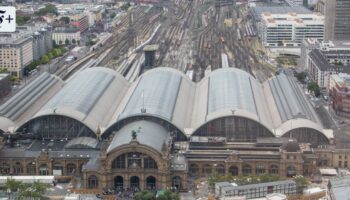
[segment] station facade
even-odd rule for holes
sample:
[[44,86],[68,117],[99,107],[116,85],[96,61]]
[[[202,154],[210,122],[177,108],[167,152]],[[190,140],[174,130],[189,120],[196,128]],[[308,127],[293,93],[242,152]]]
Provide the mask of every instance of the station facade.
[[[285,177],[315,174],[320,163],[319,148],[334,144],[332,130],[325,130],[299,85],[292,78],[282,74],[260,84],[253,76],[239,69],[231,68],[216,70],[197,83],[193,83],[189,78],[180,72],[170,68],[156,68],[145,73],[131,84],[115,71],[101,67],[85,69],[66,82],[45,75],[47,80],[46,87],[56,89],[54,93],[39,94],[40,82],[36,87],[32,87],[34,102],[24,102],[21,108],[4,106],[0,107],[0,123],[4,141],[3,147],[0,151],[0,170],[1,174],[24,175],[54,175],[58,177],[70,177],[81,181],[81,187],[87,188],[148,189],[174,188],[179,190],[191,188],[194,180],[200,177],[207,177],[214,173],[236,176],[241,175],[258,175],[267,174]],[[10,99],[18,104],[23,101],[19,93]],[[46,103],[39,105],[44,98]]]

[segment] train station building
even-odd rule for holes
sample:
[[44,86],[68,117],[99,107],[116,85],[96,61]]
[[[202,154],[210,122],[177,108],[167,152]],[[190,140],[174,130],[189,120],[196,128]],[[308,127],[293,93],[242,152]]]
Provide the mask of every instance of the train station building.
[[[208,176],[213,173],[237,175],[266,174],[290,177],[301,174],[308,175],[315,173],[321,162],[325,166],[333,166],[333,162],[327,162],[324,147],[333,145],[333,131],[324,129],[315,112],[301,88],[292,77],[281,74],[261,84],[254,77],[246,72],[236,68],[219,69],[212,72],[197,83],[192,82],[185,74],[172,68],[160,67],[148,71],[131,83],[115,71],[101,67],[95,67],[78,72],[65,82],[46,72],[0,107],[0,127],[4,140],[0,155],[0,170],[1,174],[24,175],[54,175],[58,177],[73,177],[81,182],[82,188],[119,188],[158,189],[172,187],[178,189],[188,189],[194,179]],[[318,154],[318,149],[322,149],[322,154]]]

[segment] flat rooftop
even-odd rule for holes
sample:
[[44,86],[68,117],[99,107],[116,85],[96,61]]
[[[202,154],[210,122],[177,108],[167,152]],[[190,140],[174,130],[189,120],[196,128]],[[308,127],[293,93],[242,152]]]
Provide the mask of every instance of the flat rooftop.
[[143,49],[143,51],[154,51],[158,50],[158,45],[146,45]]
[[6,73],[0,73],[0,80],[1,80],[7,77],[8,76],[10,75]]
[[260,16],[263,13],[280,14],[292,13],[301,14],[312,14],[313,12],[303,7],[296,7],[278,6],[256,6],[258,7],[254,7],[253,10],[254,13]]

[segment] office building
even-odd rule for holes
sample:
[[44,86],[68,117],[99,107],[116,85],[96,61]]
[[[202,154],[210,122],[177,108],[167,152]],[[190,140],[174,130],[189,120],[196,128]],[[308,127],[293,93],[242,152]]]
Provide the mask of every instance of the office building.
[[10,76],[9,74],[1,73],[0,76],[0,99],[8,95],[11,91],[11,85]]
[[89,23],[89,19],[88,15],[84,14],[79,14],[71,16],[70,17],[70,25],[71,25],[78,28],[80,32],[81,33],[82,33],[87,30],[88,30],[89,26],[90,26]]
[[36,25],[21,26],[17,26],[17,31],[21,34],[27,34],[27,35],[32,37],[33,45],[33,60],[38,60],[44,55],[51,49],[53,48],[52,32],[52,28],[53,27],[42,24],[34,24]]
[[13,34],[2,34],[0,37],[0,68],[5,69],[13,75],[21,78],[24,68],[28,65],[33,61],[33,41],[32,37]]
[[319,40],[323,40],[324,36],[324,17],[319,13],[314,13],[302,7],[254,7],[253,10],[253,14],[258,28],[259,34],[263,45],[267,47],[297,47],[301,46],[303,39],[308,38],[314,38]]
[[319,8],[324,10],[325,20],[325,39],[326,41],[331,40],[350,40],[350,1],[348,0],[321,0]]
[[17,26],[16,31],[17,32],[11,33],[0,34],[0,67],[6,68],[11,74],[16,76],[21,77],[23,72],[24,67],[28,65],[34,60],[38,60],[52,48],[52,27],[44,24],[34,24],[36,25],[21,26]]
[[308,54],[307,59],[307,69],[311,78],[322,88],[329,89],[329,82],[331,74],[346,73],[350,73],[350,47],[347,43],[333,42],[329,43],[321,43],[321,46],[319,48],[311,50]]

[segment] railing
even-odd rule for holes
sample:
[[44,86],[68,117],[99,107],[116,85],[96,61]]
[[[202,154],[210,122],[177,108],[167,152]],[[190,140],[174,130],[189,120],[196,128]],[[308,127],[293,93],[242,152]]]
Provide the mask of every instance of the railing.
[[84,188],[82,189],[71,189],[72,194],[73,193],[82,194],[100,194],[102,192],[101,189],[88,189]]
[[102,196],[104,200],[117,200],[116,196],[114,195],[102,195],[102,190],[100,189],[71,189],[71,193],[82,194],[96,194],[94,195],[100,194],[101,198]]

